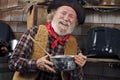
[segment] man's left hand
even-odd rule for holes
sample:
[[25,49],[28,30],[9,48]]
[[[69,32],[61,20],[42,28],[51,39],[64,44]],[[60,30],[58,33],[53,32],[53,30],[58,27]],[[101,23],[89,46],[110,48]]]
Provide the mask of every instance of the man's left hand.
[[78,66],[83,67],[85,64],[87,60],[87,57],[85,56],[81,53],[77,54],[79,55],[75,55],[74,59],[75,57],[75,62]]

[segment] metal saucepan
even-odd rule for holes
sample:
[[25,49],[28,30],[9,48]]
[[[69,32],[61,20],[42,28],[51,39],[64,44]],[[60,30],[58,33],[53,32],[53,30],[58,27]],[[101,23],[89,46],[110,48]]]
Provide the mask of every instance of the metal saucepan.
[[50,61],[52,61],[54,65],[54,69],[57,71],[65,71],[74,70],[76,67],[76,65],[74,61],[74,56],[72,55],[58,55],[50,57]]

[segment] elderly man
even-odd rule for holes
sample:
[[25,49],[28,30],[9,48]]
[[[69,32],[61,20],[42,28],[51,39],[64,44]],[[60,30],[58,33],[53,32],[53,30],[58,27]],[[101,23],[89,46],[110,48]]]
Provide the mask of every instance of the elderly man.
[[[80,5],[76,0],[54,0],[48,7],[47,11],[49,12],[48,17],[46,25],[35,26],[28,30],[23,34],[14,51],[9,61],[9,67],[10,69],[18,71],[19,72],[15,72],[15,74],[13,80],[80,80],[81,78],[81,69],[84,65],[86,62],[86,56],[83,55],[77,44],[76,40],[72,35],[71,37],[71,32],[74,30],[75,26],[80,25],[78,24],[83,24],[85,19],[85,15],[83,9]],[[31,37],[40,45],[49,53],[53,56],[58,55],[74,55],[74,62],[76,63],[77,67],[75,70],[58,72],[53,68],[54,64],[49,59],[49,55],[45,55],[46,53],[35,44],[31,38]]]

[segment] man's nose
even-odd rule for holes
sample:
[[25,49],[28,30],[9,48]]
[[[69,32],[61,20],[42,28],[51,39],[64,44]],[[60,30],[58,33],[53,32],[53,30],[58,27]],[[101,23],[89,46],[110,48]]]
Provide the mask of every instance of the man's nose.
[[65,15],[64,18],[65,21],[68,21],[69,20],[69,16],[67,15]]

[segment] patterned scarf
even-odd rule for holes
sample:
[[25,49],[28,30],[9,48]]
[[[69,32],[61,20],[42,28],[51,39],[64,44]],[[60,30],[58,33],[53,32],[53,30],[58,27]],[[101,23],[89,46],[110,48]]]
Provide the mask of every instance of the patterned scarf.
[[56,46],[58,42],[59,43],[62,45],[64,45],[65,41],[72,35],[69,34],[62,38],[59,37],[55,32],[51,26],[51,23],[47,23],[46,26],[48,30],[48,31],[53,38],[55,39],[51,46],[53,50]]

